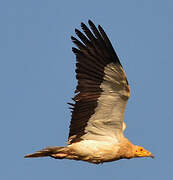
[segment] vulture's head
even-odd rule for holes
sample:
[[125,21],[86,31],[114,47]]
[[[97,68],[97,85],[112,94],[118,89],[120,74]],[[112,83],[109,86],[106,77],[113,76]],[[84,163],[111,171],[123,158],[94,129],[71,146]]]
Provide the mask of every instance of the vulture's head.
[[134,153],[134,157],[149,157],[154,158],[154,155],[152,153],[140,146],[135,146]]

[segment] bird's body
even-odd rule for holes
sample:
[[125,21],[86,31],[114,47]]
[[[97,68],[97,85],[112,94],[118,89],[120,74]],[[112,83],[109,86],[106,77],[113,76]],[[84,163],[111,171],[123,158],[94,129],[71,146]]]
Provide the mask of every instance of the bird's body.
[[[128,155],[126,156],[126,151],[123,150],[122,147],[124,148],[125,147],[120,145],[122,144],[118,144],[114,142],[103,141],[87,140],[82,140],[84,141],[77,142],[70,145],[65,148],[67,148],[69,152],[65,156],[64,158],[70,159],[81,160],[89,162],[98,164],[100,163],[112,161],[120,159],[123,157],[119,152],[124,152],[124,154],[122,154],[128,158]],[[55,155],[52,156],[55,158],[56,158],[60,155],[59,154]],[[130,145],[130,143],[127,144]]]
[[124,158],[128,159],[136,157],[153,157],[153,155],[142,147],[133,145],[128,139],[124,137],[123,131],[125,130],[126,126],[124,122],[124,114],[127,101],[130,95],[130,88],[125,73],[119,60],[106,34],[100,25],[96,28],[94,24],[89,19],[89,24],[93,32],[83,23],[81,23],[82,28],[86,35],[82,34],[79,30],[75,29],[76,33],[82,42],[73,37],[72,40],[78,49],[74,48],[72,49],[76,56],[77,63],[76,64],[76,77],[78,81],[78,84],[75,92],[76,94],[74,98],[75,104],[70,103],[72,111],[72,117],[68,141],[68,145],[65,147],[48,147],[35,153],[26,155],[25,157],[40,157],[49,156],[58,159],[68,159],[81,160],[97,164],[121,159]]

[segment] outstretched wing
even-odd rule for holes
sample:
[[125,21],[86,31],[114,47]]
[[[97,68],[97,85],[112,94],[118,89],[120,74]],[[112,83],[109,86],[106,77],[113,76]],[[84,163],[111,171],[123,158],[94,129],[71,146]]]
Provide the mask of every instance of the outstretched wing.
[[125,107],[130,94],[130,90],[126,76],[121,64],[106,34],[99,24],[98,30],[91,20],[88,21],[91,31],[84,23],[80,23],[85,35],[77,29],[74,30],[81,41],[72,36],[71,38],[74,43],[77,47],[72,49],[76,56],[76,76],[78,83],[75,93],[77,93],[73,99],[75,102],[74,104],[70,103],[72,111],[72,117],[70,127],[69,137],[68,142],[69,144],[85,139],[100,140],[104,137],[117,137],[123,135],[124,123],[123,123]]

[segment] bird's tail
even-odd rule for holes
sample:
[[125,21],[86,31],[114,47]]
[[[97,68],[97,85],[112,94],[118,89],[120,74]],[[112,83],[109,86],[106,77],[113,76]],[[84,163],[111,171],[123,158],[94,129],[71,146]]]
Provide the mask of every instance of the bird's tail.
[[31,158],[44,157],[49,156],[54,158],[61,159],[65,158],[68,154],[68,147],[59,147],[56,146],[52,147],[46,147],[46,148],[31,154],[28,154],[24,157],[27,158]]

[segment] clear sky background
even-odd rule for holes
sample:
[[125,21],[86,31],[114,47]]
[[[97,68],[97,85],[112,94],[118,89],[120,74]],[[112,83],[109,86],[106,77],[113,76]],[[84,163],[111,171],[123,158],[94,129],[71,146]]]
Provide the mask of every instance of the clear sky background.
[[[52,0],[1,0],[0,5],[0,122],[0,179],[5,180],[47,180],[52,179],[57,180],[61,179],[88,180],[112,180],[137,179],[141,180],[152,179],[160,180],[173,178],[173,158],[172,154],[173,150],[173,107],[172,103],[173,95],[173,0],[104,0],[89,0],[85,1],[79,0],[68,1]],[[103,26],[118,54],[127,75],[131,88],[131,98],[127,106],[125,118],[127,126],[125,134],[134,144],[142,145],[155,154],[155,159],[146,158],[116,161],[99,165],[67,160],[55,160],[50,158],[30,159],[23,159],[24,155],[51,145],[65,145],[68,135],[68,128],[71,117],[67,102],[71,102],[71,97],[73,97],[76,84],[75,73],[75,57],[71,52],[72,43],[69,36],[74,35],[74,28],[80,28],[80,21],[87,23],[88,19]]]

